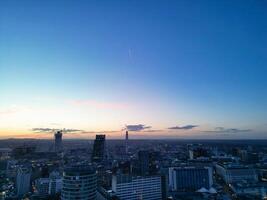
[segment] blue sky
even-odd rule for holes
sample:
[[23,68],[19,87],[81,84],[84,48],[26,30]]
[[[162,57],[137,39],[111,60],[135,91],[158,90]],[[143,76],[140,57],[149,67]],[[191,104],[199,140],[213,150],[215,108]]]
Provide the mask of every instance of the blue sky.
[[[211,137],[244,138],[265,138],[267,126],[267,89],[267,55],[267,24],[266,1],[118,1],[21,1],[5,0],[0,2],[0,89],[1,93],[0,110],[0,117],[3,123],[0,127],[0,133],[5,137],[16,135],[35,135],[30,130],[37,127],[48,127],[52,124],[58,124],[58,128],[73,128],[85,130],[88,132],[118,130],[128,124],[136,125],[141,124],[151,126],[151,129],[160,130],[156,135],[160,137]],[[191,130],[178,129],[174,132],[168,133],[168,127],[181,127],[187,125],[199,125]],[[136,137],[149,137],[155,133],[136,132]],[[230,128],[241,130],[228,133]],[[216,127],[223,127],[218,133]]]

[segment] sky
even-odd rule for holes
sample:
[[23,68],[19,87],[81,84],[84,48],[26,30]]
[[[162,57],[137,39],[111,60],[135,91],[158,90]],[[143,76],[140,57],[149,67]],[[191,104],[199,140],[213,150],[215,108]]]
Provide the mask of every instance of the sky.
[[52,138],[54,129],[65,129],[65,138],[94,138],[96,133],[104,133],[109,138],[122,138],[126,129],[130,131],[130,137],[144,139],[181,139],[185,138],[200,139],[267,139],[267,11],[267,0],[206,1],[184,0],[175,1],[133,0],[125,1],[49,0],[45,1],[27,0],[1,0],[0,5],[0,138]]

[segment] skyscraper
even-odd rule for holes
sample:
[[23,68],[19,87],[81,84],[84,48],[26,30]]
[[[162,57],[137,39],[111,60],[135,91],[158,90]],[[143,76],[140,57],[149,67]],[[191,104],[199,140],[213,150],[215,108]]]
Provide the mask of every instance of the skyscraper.
[[94,142],[92,156],[91,158],[92,162],[102,162],[104,160],[105,156],[105,135],[96,135],[96,138]]
[[17,169],[16,184],[16,188],[17,196],[20,197],[29,192],[30,190],[31,170],[31,168],[25,167],[21,167]]
[[125,151],[127,155],[128,152],[128,131],[126,131],[125,140]]
[[75,199],[84,200],[96,200],[97,179],[95,170],[90,166],[86,165],[77,165],[79,166],[74,166],[65,168],[63,174],[63,185],[61,193],[61,199],[64,200],[71,200]]
[[55,135],[54,133],[55,143],[55,151],[57,152],[61,152],[63,150],[62,141],[62,134],[63,136],[62,131],[56,131]]

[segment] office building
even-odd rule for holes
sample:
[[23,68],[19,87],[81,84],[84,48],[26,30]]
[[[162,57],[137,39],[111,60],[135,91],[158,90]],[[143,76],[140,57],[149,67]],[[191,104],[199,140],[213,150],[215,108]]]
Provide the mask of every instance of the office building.
[[106,155],[105,150],[106,150],[105,147],[105,135],[96,135],[96,139],[95,139],[93,147],[92,158],[91,157],[92,162],[98,162],[96,163],[104,161]]
[[216,164],[216,173],[222,177],[223,179],[227,184],[232,183],[240,182],[244,181],[251,182],[256,182],[258,181],[258,177],[255,169],[245,166],[241,165],[227,164],[223,164],[220,163]]
[[112,190],[120,200],[141,200],[139,199],[148,200],[159,200],[166,199],[161,195],[166,194],[162,192],[162,177],[158,175],[156,176],[146,176],[142,177],[138,176],[135,177],[130,175],[114,175],[112,178]]
[[63,135],[62,131],[58,131],[54,134],[55,142],[55,151],[57,152],[61,152],[63,150],[62,139],[62,135]]
[[27,167],[19,167],[17,171],[16,180],[16,192],[18,197],[20,197],[29,192],[30,191],[31,183],[31,168]]
[[40,178],[35,181],[35,186],[38,194],[41,195],[48,195],[49,193],[49,189],[50,179],[48,178]]
[[208,189],[212,186],[213,182],[212,177],[212,169],[209,167],[173,167],[169,168],[169,186],[172,191],[195,191],[203,187]]
[[54,171],[50,173],[49,178],[50,182],[49,183],[49,195],[54,195],[61,192],[62,186],[62,178],[58,172],[56,171]]
[[64,169],[63,176],[63,185],[61,193],[61,199],[64,200],[71,200],[75,199],[84,200],[96,200],[97,179],[95,170],[92,167],[88,166],[75,166],[71,167],[68,167]]
[[129,138],[128,131],[126,131],[125,140],[125,151],[127,155],[128,153],[128,147],[129,149],[128,144],[129,146],[128,141],[129,140],[128,136]]

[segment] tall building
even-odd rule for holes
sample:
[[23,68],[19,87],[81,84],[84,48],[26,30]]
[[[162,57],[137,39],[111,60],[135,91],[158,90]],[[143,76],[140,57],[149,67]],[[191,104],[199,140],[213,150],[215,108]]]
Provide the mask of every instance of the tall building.
[[141,200],[139,199],[148,200],[161,200],[166,198],[162,197],[163,194],[162,189],[162,177],[158,175],[156,176],[146,176],[142,177],[138,176],[135,177],[130,175],[114,175],[112,178],[112,190],[120,200]]
[[144,150],[146,151],[139,151],[138,153],[138,157],[139,165],[140,175],[144,176],[145,175],[153,175],[157,173],[157,169],[155,161],[156,157],[158,157],[158,156],[157,152],[152,152],[148,151]]
[[140,151],[138,152],[138,156],[140,167],[140,174],[143,175],[148,175],[149,173],[149,151]]
[[62,131],[56,131],[55,135],[54,133],[55,143],[55,151],[57,152],[61,152],[63,150],[62,139],[62,135],[63,135]]
[[17,196],[21,197],[22,196],[30,191],[31,181],[31,168],[23,167],[19,167],[17,171],[16,182],[16,188]]
[[92,162],[102,162],[105,158],[106,155],[105,150],[105,135],[96,135],[96,139],[95,139],[93,147],[92,158],[91,157]]
[[231,183],[235,183],[244,181],[251,182],[257,182],[258,180],[258,176],[256,170],[252,168],[245,166],[241,165],[227,164],[223,164],[219,163],[217,164],[216,165],[216,173],[222,177],[224,181],[228,184]]
[[96,200],[96,196],[97,182],[96,172],[92,167],[88,166],[80,165],[81,166],[77,166],[69,167],[65,168],[63,174],[63,185],[61,193],[61,199],[64,200],[71,200],[75,199],[84,200]]
[[199,189],[203,187],[208,189],[212,187],[213,182],[212,177],[212,169],[209,167],[173,167],[169,168],[169,185],[171,190],[174,191],[194,191]]
[[129,137],[128,139],[129,135],[128,137],[128,131],[126,131],[125,140],[125,151],[127,155],[128,153],[128,147],[129,149],[128,145],[128,141]]

